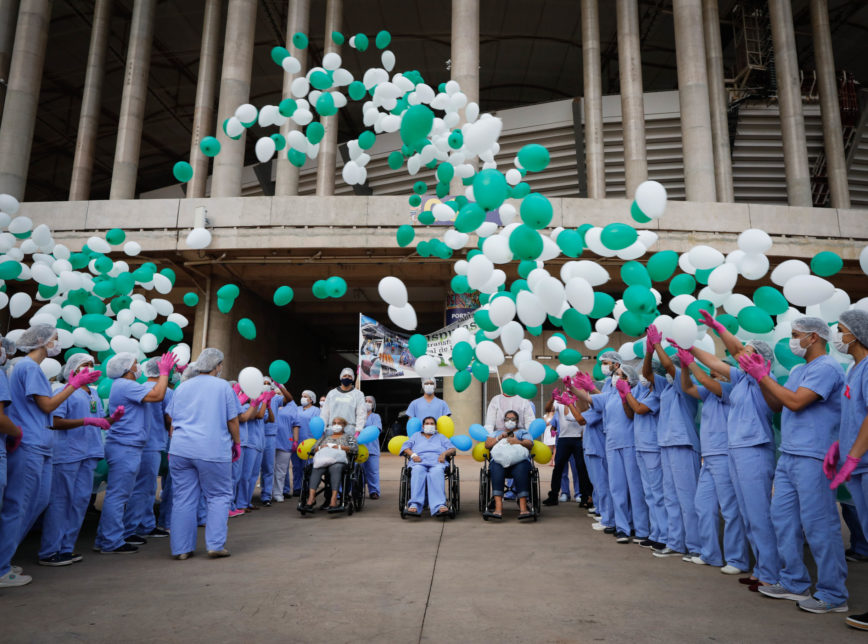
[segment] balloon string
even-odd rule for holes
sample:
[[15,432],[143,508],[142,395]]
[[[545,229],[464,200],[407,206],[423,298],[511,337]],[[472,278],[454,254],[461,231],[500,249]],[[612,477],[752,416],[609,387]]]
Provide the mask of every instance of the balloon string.
[[496,365],[495,369],[497,376],[498,382],[500,389],[501,394],[503,394],[503,389],[501,377],[499,371],[499,369]]

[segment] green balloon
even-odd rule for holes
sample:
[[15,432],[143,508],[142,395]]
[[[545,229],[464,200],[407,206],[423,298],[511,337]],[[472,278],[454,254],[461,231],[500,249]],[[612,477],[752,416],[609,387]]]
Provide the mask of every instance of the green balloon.
[[490,319],[489,311],[482,309],[478,309],[474,314],[474,320],[479,327],[484,331],[492,332],[497,330],[498,326]]
[[102,298],[109,298],[114,296],[117,292],[115,287],[114,280],[109,278],[95,283],[93,290],[94,294]]
[[351,99],[357,101],[363,99],[366,95],[366,90],[364,84],[360,81],[353,81],[348,88],[348,92]]
[[174,164],[173,169],[173,174],[176,180],[182,183],[188,182],[193,177],[193,168],[187,161],[179,161]]
[[167,267],[160,270],[159,273],[168,279],[174,287],[176,280],[176,275],[173,269]]
[[400,133],[402,141],[408,145],[414,145],[419,141],[426,138],[433,126],[434,116],[433,111],[425,105],[420,104],[412,106],[405,112],[401,120]]
[[199,296],[194,292],[188,292],[184,295],[183,299],[183,303],[189,307],[194,307],[198,304],[199,300]]
[[563,364],[568,365],[573,365],[581,361],[582,357],[581,353],[573,349],[568,348],[561,351],[558,356],[558,360]]
[[[430,211],[424,211],[418,215],[417,219],[420,224],[426,225],[432,225],[435,220],[433,213]],[[413,194],[408,199],[409,204],[413,207],[417,207],[421,205],[421,198],[419,195]]]
[[471,371],[474,378],[481,382],[487,382],[489,375],[489,367],[483,363],[476,360],[471,367]]
[[415,232],[412,226],[405,224],[399,227],[396,234],[397,242],[400,247],[406,247],[415,239]]
[[162,324],[162,329],[165,338],[173,342],[181,342],[184,337],[182,328],[176,323],[172,321],[167,321]]
[[294,290],[290,287],[285,285],[277,288],[273,295],[274,304],[278,306],[284,306],[290,303],[294,296]]
[[444,161],[437,166],[436,175],[439,182],[448,184],[454,176],[454,166],[450,163]]
[[113,383],[113,379],[104,377],[99,382],[97,386],[97,392],[99,397],[104,400],[108,399],[110,395],[111,389]]
[[756,306],[750,306],[742,308],[737,317],[739,325],[748,332],[760,334],[767,333],[773,330],[774,326],[774,322],[769,314],[762,309]]
[[147,283],[152,281],[154,273],[153,271],[143,265],[131,273],[132,276],[137,283]]
[[5,280],[12,280],[17,278],[20,274],[22,270],[22,266],[19,262],[12,260],[7,260],[0,263],[0,279]]
[[217,292],[217,296],[218,298],[235,300],[240,294],[240,290],[238,286],[234,284],[230,283],[219,288]]
[[233,307],[235,299],[217,297],[217,305],[218,309],[221,313],[228,314]]
[[539,233],[533,228],[525,224],[521,224],[514,229],[510,234],[509,241],[509,246],[515,258],[522,260],[534,260],[538,258],[543,250],[543,241]]
[[111,271],[114,265],[113,261],[109,257],[101,256],[96,259],[94,263],[94,267],[99,273],[103,274],[107,273]]
[[543,384],[552,384],[559,381],[560,377],[556,370],[552,368],[547,365],[544,365],[545,372],[545,376],[543,380]]
[[459,130],[455,130],[450,133],[448,140],[449,147],[453,149],[458,149],[462,147],[463,143],[463,133]]
[[641,210],[635,200],[631,205],[631,215],[633,219],[639,223],[647,223],[651,221],[651,218],[647,217]]
[[200,142],[200,151],[207,157],[215,157],[221,151],[221,145],[218,139],[212,136],[205,136]]
[[[74,270],[79,270],[87,266],[89,262],[89,257],[84,253],[72,253],[69,260]],[[2,275],[0,275],[0,279],[7,279],[2,277]],[[1,263],[0,267],[2,267]]]
[[69,292],[67,296],[69,303],[75,306],[83,306],[90,296],[86,290],[82,289],[76,289]]
[[387,161],[388,164],[391,169],[396,170],[400,169],[403,164],[404,158],[400,151],[394,151],[389,154]]
[[473,193],[477,203],[486,210],[493,210],[499,207],[508,196],[509,187],[503,174],[499,171],[495,169],[484,169],[475,175],[473,179]]
[[736,317],[725,313],[716,317],[716,321],[720,322],[730,333],[734,334],[738,331],[739,327],[738,321]]
[[613,250],[621,250],[628,247],[635,242],[638,237],[637,231],[631,226],[627,224],[617,223],[611,223],[604,227],[601,233],[601,243],[607,248]]
[[135,279],[130,272],[123,272],[114,278],[114,285],[117,292],[124,295],[131,293],[135,286]]
[[414,357],[418,358],[427,354],[427,339],[424,335],[418,334],[413,334],[408,341],[408,347],[410,352]]
[[518,153],[518,160],[522,167],[532,172],[538,172],[544,170],[548,165],[550,161],[550,155],[548,151],[544,146],[537,144],[527,144],[520,149]]
[[700,312],[704,310],[712,314],[713,317],[715,307],[711,301],[702,299],[696,300],[686,307],[685,314],[692,318],[698,322],[702,319],[702,315]]
[[330,276],[325,282],[325,287],[329,297],[336,298],[342,297],[347,292],[347,285],[345,280],[339,276]]
[[327,92],[323,92],[317,99],[316,104],[316,111],[323,116],[330,116],[337,113],[337,107],[336,107],[331,93]]
[[530,260],[524,260],[519,263],[518,272],[519,276],[526,279],[530,273],[532,271],[536,269],[537,265],[536,261]]
[[696,281],[690,274],[683,273],[676,276],[670,281],[669,288],[670,293],[674,296],[685,294],[692,294],[696,288]]
[[639,358],[643,358],[645,354],[645,343],[643,340],[639,340],[633,343],[633,350],[635,355]]
[[608,316],[613,311],[615,304],[615,299],[610,295],[604,292],[596,291],[594,294],[594,305],[590,315],[591,318],[597,319]]
[[624,291],[623,298],[624,304],[628,310],[638,314],[648,314],[652,312],[656,309],[656,300],[654,295],[648,287],[637,285],[631,285]]
[[575,258],[582,254],[584,247],[584,242],[582,236],[575,230],[567,229],[560,232],[557,238],[557,244],[565,256]]
[[308,37],[303,32],[298,32],[292,35],[292,42],[294,46],[298,49],[303,49],[307,48],[308,44]]
[[290,55],[288,50],[284,47],[280,46],[274,46],[271,51],[271,58],[277,65],[281,65],[283,60]]
[[471,290],[468,283],[467,277],[464,275],[454,275],[450,282],[450,286],[453,292],[461,294],[462,293],[466,293]]
[[43,284],[39,284],[37,289],[40,297],[47,300],[53,297],[59,290],[59,285],[49,286]]
[[305,163],[307,158],[305,153],[295,149],[291,148],[288,153],[287,157],[291,164],[297,167],[302,167]]
[[502,387],[503,393],[508,396],[512,396],[517,393],[517,389],[518,383],[515,379],[511,378],[505,378],[502,382]]
[[774,345],[774,355],[777,361],[784,367],[789,370],[800,364],[806,363],[806,359],[798,357],[792,353],[789,347],[789,338],[783,338]]
[[376,135],[371,130],[366,130],[359,135],[358,140],[359,147],[365,150],[369,149],[375,144],[376,140]]
[[113,323],[112,319],[102,314],[89,314],[82,315],[79,325],[89,331],[96,333],[100,333],[106,331]]
[[314,89],[321,90],[325,90],[332,86],[332,80],[329,74],[324,71],[317,70],[310,74],[309,82]]
[[111,300],[110,305],[111,310],[116,314],[125,309],[129,308],[132,300],[129,296],[123,295],[115,298]]
[[520,207],[520,215],[523,222],[527,225],[538,230],[547,227],[552,219],[553,213],[553,209],[549,200],[541,194],[537,193],[532,193],[524,198]]
[[536,397],[538,392],[537,386],[531,383],[527,382],[518,382],[516,389],[516,393],[522,398],[530,400]]
[[633,312],[628,310],[621,315],[618,321],[618,325],[623,332],[630,336],[640,336],[645,330],[646,326],[642,317]]
[[369,40],[367,36],[362,33],[357,33],[354,38],[354,45],[357,50],[362,52],[366,51],[369,45]]
[[472,381],[472,376],[470,372],[465,370],[457,371],[453,378],[453,386],[456,392],[463,392],[469,387]]
[[328,297],[327,289],[325,284],[325,280],[316,280],[312,287],[312,292],[315,297],[319,299],[324,299]]
[[118,245],[124,242],[126,237],[125,232],[119,228],[115,228],[108,231],[105,237],[107,242],[112,245]]
[[244,338],[248,340],[254,340],[256,337],[256,328],[254,323],[248,318],[242,318],[238,320],[237,327],[239,334]]
[[458,342],[453,348],[452,357],[453,364],[458,371],[462,371],[467,368],[475,357],[473,348],[467,341]]
[[511,197],[517,199],[522,199],[527,196],[531,192],[530,185],[526,182],[522,182],[514,186],[511,190]]
[[629,286],[642,286],[649,288],[653,285],[649,274],[646,268],[640,263],[635,261],[631,261],[624,264],[621,268],[620,273],[622,281]]
[[708,283],[708,279],[713,269],[697,269],[694,276],[698,284],[707,285]]
[[332,41],[337,45],[343,45],[345,42],[345,37],[341,32],[337,31],[333,31],[331,35]]
[[485,211],[479,204],[471,202],[461,208],[455,221],[455,227],[459,232],[466,233],[473,233],[485,220],[486,216]]
[[283,150],[286,146],[286,140],[283,134],[275,133],[269,136],[275,143],[275,150],[279,151]]
[[324,126],[319,121],[312,121],[307,127],[305,132],[307,140],[312,144],[315,145],[323,139],[325,133]]
[[762,286],[755,290],[752,300],[754,304],[770,315],[779,315],[785,313],[789,308],[789,303],[781,292],[776,288],[769,286]]
[[823,251],[814,256],[811,261],[811,269],[817,276],[827,277],[837,274],[843,267],[843,261],[841,257],[835,253],[830,251]]
[[152,323],[148,325],[147,333],[150,333],[156,337],[160,344],[165,338],[165,333],[161,325],[156,323]]
[[540,326],[536,326],[534,327],[530,326],[526,327],[526,329],[530,335],[535,336],[540,336],[543,328],[541,324]]
[[291,373],[290,365],[284,360],[278,359],[271,363],[268,370],[269,374],[273,381],[280,384],[284,384],[289,381]]
[[566,334],[577,341],[584,341],[590,336],[592,329],[589,318],[575,309],[570,308],[566,310],[562,316],[562,325]]
[[656,253],[650,257],[647,263],[647,268],[649,275],[653,281],[657,282],[666,281],[671,277],[678,266],[679,256],[677,252],[670,250],[665,250]]
[[[281,101],[278,106],[278,110],[281,115],[287,117],[291,117],[297,109],[297,103],[294,99],[290,98],[286,98]],[[219,153],[219,147],[218,150]]]
[[391,34],[387,31],[383,30],[378,33],[375,38],[375,43],[377,48],[382,50],[389,46],[391,42]]
[[413,190],[416,195],[424,195],[427,190],[427,184],[423,181],[416,181],[413,186]]

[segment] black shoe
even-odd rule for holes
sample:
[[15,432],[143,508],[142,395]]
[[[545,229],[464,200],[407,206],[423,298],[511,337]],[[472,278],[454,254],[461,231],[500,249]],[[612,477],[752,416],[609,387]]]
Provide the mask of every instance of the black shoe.
[[630,536],[623,532],[615,532],[616,542],[619,544],[629,544],[631,540]]
[[862,555],[856,552],[851,549],[845,550],[845,557],[846,561],[851,562],[863,562],[868,561],[868,556]]
[[83,560],[83,556],[81,554],[77,553],[62,553],[65,555],[69,556],[71,559],[74,564]]
[[127,543],[117,548],[112,550],[101,550],[100,552],[103,554],[132,554],[138,552],[139,548],[133,545]]
[[56,553],[49,557],[38,560],[38,564],[44,566],[58,567],[63,566],[70,565],[74,563],[70,554]]
[[147,545],[147,540],[140,536],[136,535],[132,535],[124,539],[125,543],[131,545],[136,546]]
[[665,543],[659,542],[652,542],[652,549],[661,551],[665,549],[666,547]]
[[262,507],[272,507],[272,502],[269,500],[267,500],[262,502]]
[[848,616],[845,620],[845,623],[849,626],[855,629],[861,630],[868,631],[868,613],[861,614]]
[[649,539],[645,539],[643,540],[638,542],[638,546],[645,548],[651,548],[655,546],[656,542],[654,542]]
[[328,506],[327,508],[327,512],[331,514],[341,513],[345,511],[345,509],[344,505],[338,505],[336,506]]
[[542,501],[542,504],[546,506],[555,506],[559,504],[558,496],[550,493],[545,500]]
[[606,534],[615,534],[616,532],[616,528],[614,527],[607,527],[603,529],[605,535]]
[[170,533],[163,529],[159,528],[155,528],[146,536],[153,538],[162,538],[169,537]]

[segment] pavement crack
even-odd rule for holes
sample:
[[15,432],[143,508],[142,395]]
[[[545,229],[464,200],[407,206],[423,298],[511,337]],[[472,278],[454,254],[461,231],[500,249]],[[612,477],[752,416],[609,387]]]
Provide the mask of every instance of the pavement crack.
[[433,586],[434,578],[436,573],[436,569],[439,557],[439,553],[446,525],[444,520],[441,524],[441,531],[439,536],[432,569],[430,581],[423,614],[423,618],[420,626],[419,637],[417,642],[421,643],[423,635],[428,608],[430,603],[431,593]]

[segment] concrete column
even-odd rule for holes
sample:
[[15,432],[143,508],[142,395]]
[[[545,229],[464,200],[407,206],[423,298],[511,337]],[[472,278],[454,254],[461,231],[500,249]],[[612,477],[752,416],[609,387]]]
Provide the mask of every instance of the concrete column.
[[193,178],[188,182],[186,197],[191,198],[200,198],[205,196],[209,165],[209,158],[202,153],[200,146],[201,139],[212,134],[215,130],[215,101],[221,27],[222,5],[221,0],[206,0],[203,21],[202,37],[199,62],[191,144],[190,163],[193,169]]
[[[310,0],[290,0],[287,24],[287,48],[292,56],[301,63],[301,71],[297,74],[284,73],[283,91],[281,95],[285,98],[291,97],[291,84],[295,77],[306,74],[307,62],[307,49],[298,49],[292,43],[292,36],[299,32],[307,34],[309,30]],[[277,163],[275,192],[276,196],[298,195],[299,168],[290,163],[284,158]],[[289,120],[286,124],[281,127],[281,132],[286,138],[290,131],[301,129],[293,121]]]
[[[325,133],[320,145],[317,162],[316,196],[329,196],[334,194],[337,151],[337,138],[339,126],[337,114],[321,118]],[[324,54],[331,53],[340,53],[340,47],[332,40],[331,35],[333,31],[341,31],[342,27],[343,0],[327,0],[324,42]]]
[[2,119],[3,107],[8,79],[15,34],[16,18],[19,4],[18,0],[0,0],[0,119]]
[[815,61],[819,91],[824,139],[828,182],[832,208],[850,208],[849,190],[836,78],[827,0],[812,0],[810,4]]
[[680,109],[686,197],[687,201],[714,202],[716,197],[707,71],[705,61],[701,0],[673,0],[673,14],[676,51],[676,59]]
[[69,201],[85,200],[89,199],[99,120],[108,36],[110,31],[112,4],[112,0],[95,0],[87,65],[70,185]]
[[239,105],[249,102],[257,6],[256,0],[229,0],[223,51],[223,61],[218,106],[217,137],[221,144],[221,152],[214,161],[211,195],[215,197],[240,196],[244,157],[246,133],[237,141],[232,141],[223,133],[222,123],[234,113]]
[[638,16],[638,0],[616,0],[616,9],[620,89],[622,118],[626,196],[632,200],[637,186],[648,178],[644,118],[644,106]]
[[0,127],[0,193],[7,193],[23,201],[24,196],[43,69],[52,4],[51,0],[22,0],[18,14],[2,123]]
[[716,191],[718,202],[734,202],[734,195],[728,121],[728,95],[725,87],[723,59],[718,4],[718,0],[702,0],[702,4],[708,88]]
[[768,5],[771,25],[778,92],[785,169],[789,206],[812,206],[811,177],[809,167],[800,86],[797,52],[795,42],[791,0],[769,0]]
[[582,0],[581,5],[583,75],[584,94],[583,99],[585,136],[585,148],[587,183],[587,197],[594,199],[602,199],[606,196],[603,133],[601,65],[598,0]]
[[467,97],[469,102],[479,102],[479,23],[480,5],[479,0],[452,0],[451,33],[451,79],[458,82],[462,91]]

